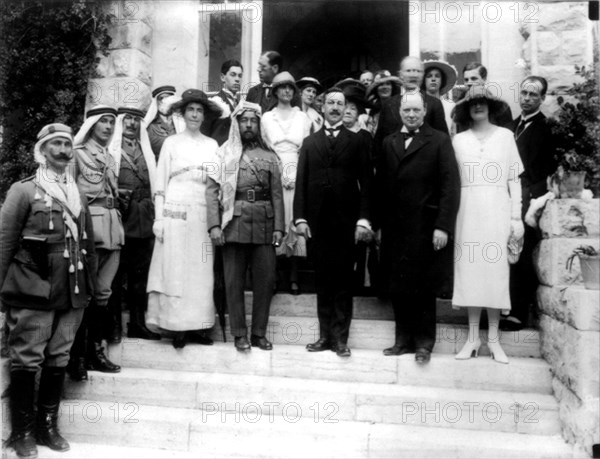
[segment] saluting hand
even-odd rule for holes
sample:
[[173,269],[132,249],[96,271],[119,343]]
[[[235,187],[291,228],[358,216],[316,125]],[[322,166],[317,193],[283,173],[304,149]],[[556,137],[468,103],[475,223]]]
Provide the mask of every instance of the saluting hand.
[[210,238],[212,242],[213,242],[215,246],[223,246],[225,242],[224,233],[223,235],[222,229],[218,226],[214,226],[210,231]]

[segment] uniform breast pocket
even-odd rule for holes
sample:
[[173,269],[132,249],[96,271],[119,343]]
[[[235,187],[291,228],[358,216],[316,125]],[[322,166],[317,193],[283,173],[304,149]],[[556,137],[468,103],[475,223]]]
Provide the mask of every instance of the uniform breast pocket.
[[30,257],[26,256],[23,252],[18,252],[11,264],[6,275],[5,280],[0,291],[1,296],[6,299],[18,297],[30,297],[47,300],[50,298],[51,285],[50,281],[41,277],[39,268]]

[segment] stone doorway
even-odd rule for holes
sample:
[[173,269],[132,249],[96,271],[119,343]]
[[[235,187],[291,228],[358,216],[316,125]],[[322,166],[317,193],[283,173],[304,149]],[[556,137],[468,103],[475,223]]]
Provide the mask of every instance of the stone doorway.
[[367,68],[371,70],[387,69],[395,74],[398,69],[399,60],[408,53],[409,46],[408,3],[393,1],[314,1],[263,3],[262,50],[278,50],[284,58],[284,68],[292,73],[296,79],[306,76],[317,77],[326,87],[345,77],[358,77],[361,70]]

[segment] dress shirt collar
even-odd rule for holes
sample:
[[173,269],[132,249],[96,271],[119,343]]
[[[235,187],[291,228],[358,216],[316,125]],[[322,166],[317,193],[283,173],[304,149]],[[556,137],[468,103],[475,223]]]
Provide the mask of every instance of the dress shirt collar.
[[342,126],[342,121],[340,121],[334,125],[330,125],[328,121],[326,119],[324,122],[325,129],[340,129]]
[[521,122],[526,122],[524,123],[530,122],[533,118],[539,114],[541,110],[539,108],[537,111],[533,113],[528,115],[524,115],[522,112],[520,116],[521,118]]

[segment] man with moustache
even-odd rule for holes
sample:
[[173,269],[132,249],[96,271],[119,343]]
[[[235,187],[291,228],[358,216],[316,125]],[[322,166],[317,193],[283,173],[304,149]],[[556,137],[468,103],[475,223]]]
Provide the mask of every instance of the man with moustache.
[[425,121],[427,107],[421,92],[406,93],[401,100],[400,112],[402,127],[384,139],[381,155],[377,163],[375,205],[377,222],[381,229],[381,272],[392,302],[396,325],[396,340],[393,346],[383,351],[385,355],[401,355],[405,353],[416,352],[415,358],[418,363],[428,363],[435,342],[436,326],[436,288],[443,279],[443,273],[438,272],[436,259],[454,231],[459,204],[460,179],[452,145],[449,136],[428,126]]
[[103,339],[114,339],[114,335],[119,333],[110,317],[107,305],[112,292],[111,286],[119,266],[120,251],[124,242],[124,232],[118,207],[118,171],[114,157],[110,153],[108,148],[114,131],[117,112],[114,108],[106,106],[96,106],[87,111],[85,121],[74,139],[75,149],[74,174],[80,193],[87,197],[94,230],[93,234],[98,260],[95,295],[84,315],[82,323],[76,336],[67,370],[73,380],[87,380],[87,369],[111,373],[120,371],[120,366],[114,364],[106,357],[102,343]]
[[372,168],[370,164],[368,140],[346,129],[341,122],[346,105],[346,99],[341,89],[334,87],[325,92],[324,117],[324,128],[304,139],[299,155],[294,204],[294,221],[298,233],[309,241],[308,252],[314,257],[320,339],[306,346],[308,351],[317,352],[331,349],[341,357],[349,357],[351,352],[347,344],[352,313],[352,301],[354,254],[354,245],[359,241],[368,241],[371,237],[369,218],[369,197],[372,178]]
[[[546,117],[541,111],[541,106],[544,101],[548,85],[544,78],[537,76],[529,76],[521,83],[519,101],[522,112],[513,122],[510,127],[513,132],[525,171],[520,175],[522,194],[522,217],[524,218],[531,201],[545,194],[547,190],[546,178],[557,169],[555,157],[556,143],[550,126]],[[510,331],[520,330],[527,325],[530,306],[535,303],[538,282],[533,263],[533,250],[541,238],[537,230],[525,224],[525,231],[523,249],[517,263],[511,266],[510,278],[511,314],[500,321],[500,329]]]
[[[260,83],[252,87],[247,93],[246,100],[260,105],[263,114],[276,106],[278,102],[272,90],[272,83],[275,76],[283,70],[283,60],[281,55],[276,51],[266,51],[260,57],[258,63],[258,70]],[[301,107],[301,102],[299,94],[295,94],[292,100],[292,106]]]
[[[383,103],[376,133],[374,139],[374,154],[377,158],[381,152],[383,142],[386,137],[402,127],[403,123],[400,114],[400,105],[401,97],[408,93],[419,93],[424,75],[424,69],[422,61],[418,57],[406,56],[400,63],[400,79],[402,84],[400,93],[388,99]],[[422,92],[427,108],[424,121],[432,128],[440,131],[446,134],[449,134],[447,125],[445,119],[444,110],[440,100]]]
[[243,68],[240,62],[236,60],[228,60],[222,64],[221,71],[221,80],[223,84],[222,89],[214,97],[209,98],[214,102],[223,110],[219,117],[213,116],[206,117],[201,129],[204,134],[216,140],[220,147],[228,138],[231,122],[231,115],[238,104],[240,99],[239,94],[243,72]]
[[[0,300],[9,330],[8,347],[10,359],[10,409],[12,433],[7,443],[14,448],[18,457],[35,458],[38,454],[36,442],[57,451],[67,451],[71,447],[59,433],[57,423],[66,367],[74,337],[93,292],[96,263],[92,224],[85,197],[80,194],[74,181],[67,168],[73,156],[71,127],[54,122],[42,128],[34,148],[34,159],[39,165],[35,175],[12,185],[2,206],[0,217]],[[37,401],[37,422],[34,406],[36,376],[41,369]]]
[[[143,127],[144,112],[138,109],[127,107],[118,108],[117,127],[111,146],[111,153],[115,160],[119,169],[118,184],[119,206],[121,210],[125,236],[125,244],[121,252],[120,264],[112,285],[112,294],[109,301],[109,308],[120,331],[121,323],[122,286],[126,279],[126,301],[130,314],[127,337],[154,340],[160,340],[160,335],[152,332],[145,327],[145,316],[147,301],[146,286],[154,242],[152,227],[154,222],[154,210],[152,189],[156,173],[156,161],[151,148],[147,132]],[[115,341],[121,340],[120,334]]]
[[169,136],[176,134],[176,129],[173,120],[170,105],[166,103],[166,99],[174,95],[176,91],[175,87],[171,85],[165,85],[154,89],[152,92],[152,101],[144,120],[144,124],[147,128],[148,135],[152,149],[157,161],[163,144],[165,139]]
[[[272,350],[272,344],[266,337],[270,306],[275,281],[276,247],[280,246],[285,228],[282,185],[277,155],[266,146],[260,134],[261,108],[256,104],[244,101],[233,111],[229,140],[217,150],[218,168],[211,174],[206,191],[208,227],[211,239],[215,245],[222,248],[226,294],[230,320],[231,333],[234,337],[235,348],[239,351],[249,351],[252,346],[265,350]],[[245,308],[244,286],[248,266],[252,272],[253,297],[251,339],[248,343]]]

